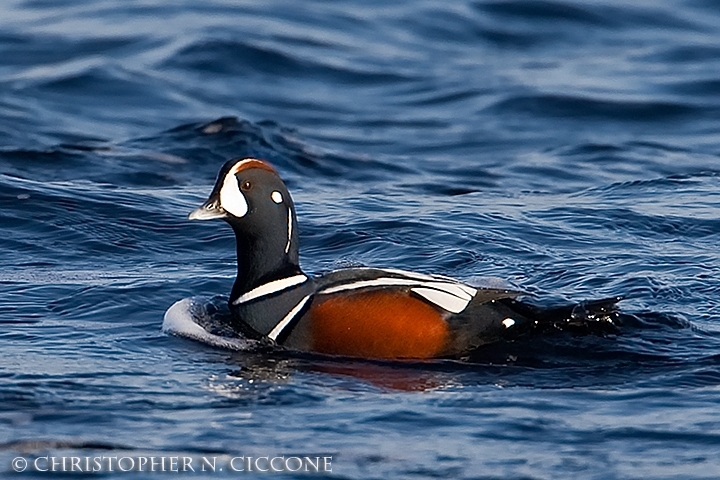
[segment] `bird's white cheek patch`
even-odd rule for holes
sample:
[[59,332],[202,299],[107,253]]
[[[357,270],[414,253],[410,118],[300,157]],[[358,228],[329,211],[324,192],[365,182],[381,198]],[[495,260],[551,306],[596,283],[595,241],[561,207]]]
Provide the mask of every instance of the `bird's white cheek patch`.
[[239,188],[237,179],[234,174],[230,173],[225,178],[220,193],[220,203],[223,209],[235,217],[242,217],[248,212],[248,205],[245,197],[241,192]]
[[273,191],[271,195],[271,199],[277,204],[281,204],[283,201],[283,197],[280,191]]

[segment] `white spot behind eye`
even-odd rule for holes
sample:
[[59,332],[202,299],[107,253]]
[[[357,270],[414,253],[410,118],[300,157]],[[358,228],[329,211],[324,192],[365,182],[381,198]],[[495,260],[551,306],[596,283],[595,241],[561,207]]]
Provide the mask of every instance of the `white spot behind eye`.
[[220,203],[223,209],[224,209],[235,217],[242,217],[248,212],[248,205],[245,197],[241,192],[239,188],[236,176],[232,173],[229,173],[225,178],[220,193]]
[[516,322],[514,319],[510,318],[507,318],[503,320],[502,323],[506,328],[509,328],[513,326]]
[[283,197],[280,191],[273,191],[271,195],[271,199],[277,204],[281,204],[283,201]]

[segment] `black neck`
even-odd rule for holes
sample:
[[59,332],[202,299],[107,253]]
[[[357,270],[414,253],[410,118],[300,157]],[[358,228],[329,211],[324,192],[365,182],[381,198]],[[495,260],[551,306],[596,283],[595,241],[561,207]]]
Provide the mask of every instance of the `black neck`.
[[250,236],[246,231],[241,232],[233,227],[235,231],[237,251],[237,276],[231,294],[231,300],[236,298],[258,286],[273,280],[283,278],[302,273],[299,264],[299,258],[295,234],[289,252],[285,253],[287,237],[281,236],[270,237],[266,236]]

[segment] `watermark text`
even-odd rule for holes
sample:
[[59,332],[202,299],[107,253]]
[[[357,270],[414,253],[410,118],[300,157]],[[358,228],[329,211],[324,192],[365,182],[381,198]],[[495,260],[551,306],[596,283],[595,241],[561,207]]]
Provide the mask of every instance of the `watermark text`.
[[246,472],[277,473],[289,472],[328,473],[332,472],[332,463],[333,459],[332,455],[302,456],[279,455],[275,456],[195,456],[185,455],[153,456],[53,456],[48,455],[33,457],[17,457],[12,460],[11,467],[14,472],[32,471],[37,472],[87,473],[112,472],[168,472],[172,473],[219,472],[242,473]]

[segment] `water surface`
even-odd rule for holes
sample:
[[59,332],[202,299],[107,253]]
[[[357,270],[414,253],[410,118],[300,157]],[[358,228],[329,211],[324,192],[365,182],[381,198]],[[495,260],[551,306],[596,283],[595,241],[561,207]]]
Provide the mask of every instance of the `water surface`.
[[[684,479],[715,478],[720,470],[720,337],[720,257],[720,168],[720,8],[712,1],[554,1],[290,2],[62,0],[10,1],[0,5],[0,319],[0,471],[11,472],[10,459],[22,455],[333,455],[332,478]],[[552,335],[533,342],[490,347],[471,362],[449,361],[418,363],[353,362],[219,349],[161,333],[163,314],[179,298],[228,294],[234,275],[234,239],[226,225],[187,222],[187,214],[205,198],[223,161],[235,156],[257,156],[271,161],[286,179],[298,208],[304,269],[313,273],[344,265],[385,266],[447,275],[471,282],[478,277],[500,277],[548,302],[619,296],[629,319],[616,337]],[[105,472],[106,479],[156,477]],[[198,472],[189,479],[233,476]],[[48,478],[29,470],[17,478]]]

